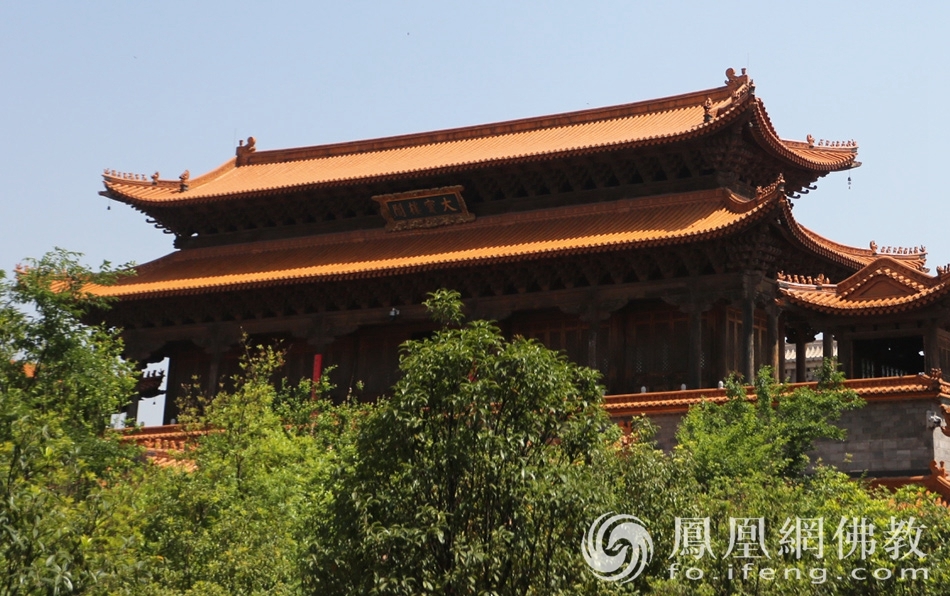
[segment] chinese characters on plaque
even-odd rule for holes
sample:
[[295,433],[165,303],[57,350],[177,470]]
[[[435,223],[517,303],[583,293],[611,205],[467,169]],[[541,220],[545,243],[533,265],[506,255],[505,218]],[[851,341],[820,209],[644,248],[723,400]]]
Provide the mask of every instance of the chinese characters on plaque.
[[463,187],[454,186],[435,189],[420,190],[401,193],[373,196],[373,200],[380,204],[381,213],[387,222],[387,230],[392,231],[419,228],[425,228],[473,221],[475,216],[469,212],[461,194]]

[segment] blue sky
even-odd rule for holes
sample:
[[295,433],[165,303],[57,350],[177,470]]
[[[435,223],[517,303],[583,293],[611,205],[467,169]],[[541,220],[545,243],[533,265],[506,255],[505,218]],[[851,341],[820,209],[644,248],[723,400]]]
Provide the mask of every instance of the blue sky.
[[950,235],[945,233],[946,141],[950,136],[949,4],[874,2],[588,2],[173,2],[7,2],[0,4],[0,189],[0,270],[57,246],[86,253],[88,263],[152,260],[172,250],[171,237],[153,228],[142,214],[98,196],[103,168],[174,178],[187,168],[195,177],[231,158],[237,139],[255,135],[259,149],[293,147],[439,129],[637,101],[721,85],[726,67],[748,67],[780,136],[796,139],[858,140],[863,167],[819,180],[817,190],[797,201],[795,213],[800,222],[835,240],[854,245],[927,245],[932,268],[950,261]]

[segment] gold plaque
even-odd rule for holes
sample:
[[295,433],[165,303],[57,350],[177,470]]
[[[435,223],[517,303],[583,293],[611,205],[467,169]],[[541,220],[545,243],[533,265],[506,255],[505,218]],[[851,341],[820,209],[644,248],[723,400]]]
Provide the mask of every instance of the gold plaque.
[[469,212],[461,194],[462,186],[447,187],[373,196],[372,199],[380,204],[381,213],[387,222],[386,229],[390,231],[435,227],[473,221],[476,217]]

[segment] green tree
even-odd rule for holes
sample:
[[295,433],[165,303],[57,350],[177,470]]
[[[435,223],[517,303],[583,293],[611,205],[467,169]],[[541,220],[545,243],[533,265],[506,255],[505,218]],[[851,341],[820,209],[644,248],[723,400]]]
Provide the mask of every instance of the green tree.
[[[694,507],[689,515],[710,520],[710,551],[699,558],[681,551],[665,561],[662,570],[649,579],[654,593],[665,595],[811,595],[820,596],[911,595],[941,595],[947,593],[950,517],[938,498],[919,487],[907,487],[894,494],[869,489],[860,482],[830,468],[818,467],[813,475],[800,478],[785,478],[760,474],[716,479],[694,497]],[[764,530],[761,542],[749,551],[752,556],[744,559],[741,549],[728,552],[733,536],[729,520],[757,526],[760,519]],[[867,535],[868,552],[863,553],[860,546],[850,553],[848,539],[837,537],[838,528],[843,522],[848,533],[855,522],[874,531]],[[813,523],[806,549],[800,552],[794,551],[795,525],[798,519]],[[893,524],[905,524],[904,542],[896,551],[890,537]],[[839,540],[843,540],[844,550],[839,552]],[[910,540],[916,540],[914,551],[910,547]],[[818,533],[823,537],[819,551]],[[686,570],[691,569],[691,579],[686,577]],[[876,578],[871,573],[881,570]],[[782,538],[791,539],[783,545]]]
[[313,594],[547,594],[570,593],[597,588],[580,555],[581,536],[593,517],[610,503],[604,460],[613,457],[618,431],[601,408],[602,392],[596,372],[570,363],[564,357],[522,337],[507,342],[493,324],[481,321],[460,325],[458,294],[440,290],[425,304],[445,325],[429,339],[404,343],[400,363],[401,376],[392,393],[360,428],[352,463],[341,470],[341,486],[328,517],[314,521],[314,539],[307,562],[307,588]]
[[283,364],[282,352],[273,348],[259,346],[248,350],[241,362],[241,373],[233,379],[234,392],[222,392],[181,416],[185,427],[196,434],[195,446],[182,454],[182,466],[153,469],[139,505],[150,513],[144,532],[148,554],[162,562],[153,568],[152,583],[145,592],[151,594],[299,594],[303,518],[322,515],[330,495],[332,462],[349,448],[353,426],[366,406],[334,406],[311,395],[322,395],[328,387],[325,379],[315,388],[307,380],[298,386],[274,385]]
[[134,369],[120,358],[121,344],[115,331],[100,325],[85,325],[81,320],[105,304],[86,290],[89,283],[106,284],[115,280],[117,274],[106,265],[97,273],[80,266],[77,254],[55,251],[18,269],[14,280],[6,280],[0,272],[0,500],[0,595],[106,592],[142,571],[142,561],[136,559],[136,515],[131,506],[130,483],[134,483],[136,449],[122,446],[108,427],[109,416],[130,399],[135,384]]
[[740,378],[732,375],[726,382],[728,401],[720,405],[708,401],[690,409],[677,431],[678,448],[689,455],[696,478],[703,484],[709,484],[714,478],[750,476],[761,474],[793,477],[803,474],[809,463],[808,453],[818,438],[845,439],[845,431],[834,425],[844,411],[863,406],[863,401],[854,392],[842,386],[843,377],[836,369],[833,361],[826,360],[821,369],[820,380],[816,388],[799,388],[793,391],[773,380],[771,369],[765,366],[755,379],[755,400],[750,400]]
[[652,561],[641,575],[628,584],[601,586],[604,591],[628,593],[638,590],[649,594],[657,578],[663,578],[668,568],[667,554],[673,552],[676,517],[686,518],[698,516],[700,511],[696,495],[703,490],[691,473],[689,458],[679,452],[667,453],[657,448],[654,438],[656,429],[647,418],[635,418],[631,425],[632,429],[624,448],[618,451],[617,456],[606,462],[614,469],[604,475],[613,480],[602,487],[611,494],[615,501],[610,510],[634,515],[642,521],[651,534],[654,550]]
[[[735,378],[728,382],[729,401],[721,405],[706,403],[691,409],[679,428],[676,456],[681,474],[696,484],[693,496],[675,516],[709,521],[708,550],[699,558],[693,553],[673,550],[663,569],[651,568],[647,581],[656,595],[788,595],[945,594],[950,518],[940,500],[918,487],[906,488],[894,494],[872,490],[832,468],[819,465],[809,471],[807,454],[818,437],[844,438],[844,432],[833,424],[844,410],[861,406],[861,399],[844,388],[832,362],[825,362],[818,387],[790,392],[771,381],[771,372],[764,368],[756,380],[754,401],[748,400],[746,390]],[[840,524],[855,522],[874,529],[867,536],[872,552],[840,554],[837,550],[842,535],[835,536]],[[908,523],[921,530],[915,553],[906,544],[898,553],[885,549],[892,523]],[[757,527],[749,558],[735,550],[735,524],[746,524],[745,537],[751,536],[748,523]],[[806,552],[794,551],[796,519],[813,524]],[[661,524],[656,527],[676,540],[675,529]],[[919,577],[900,577],[904,570],[917,570]],[[881,580],[869,575],[879,568]],[[815,550],[820,541],[823,552]]]

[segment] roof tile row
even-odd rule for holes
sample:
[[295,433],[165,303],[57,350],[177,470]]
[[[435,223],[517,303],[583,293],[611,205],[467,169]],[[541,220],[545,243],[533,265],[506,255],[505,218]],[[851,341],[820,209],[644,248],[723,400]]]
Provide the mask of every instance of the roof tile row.
[[779,281],[780,291],[790,302],[809,309],[827,313],[866,316],[893,313],[919,309],[945,297],[950,291],[950,275],[931,277],[903,261],[887,256],[875,259],[849,278],[835,285],[816,286]]
[[150,181],[133,177],[104,174],[107,195],[118,200],[140,205],[190,203],[231,198],[294,188],[302,188],[409,175],[421,172],[444,172],[487,164],[537,159],[543,156],[571,155],[624,146],[644,146],[681,140],[717,131],[751,109],[757,137],[766,148],[779,157],[809,170],[824,172],[852,167],[856,164],[856,146],[818,147],[779,139],[760,100],[752,95],[751,81],[746,75],[729,77],[726,86],[675,97],[593,110],[460,129],[327,146],[257,153],[251,145],[237,149],[239,155],[212,172],[179,185],[177,181]]
[[[722,403],[728,400],[726,389],[698,389],[692,390],[673,391],[620,395],[610,395],[605,398],[605,408],[613,418],[664,413],[684,413],[692,406],[705,402]],[[858,393],[864,399],[870,401],[900,399],[937,399],[941,397],[950,399],[950,385],[928,376],[920,374],[896,377],[846,380],[844,386]],[[795,383],[788,385],[791,390],[801,387],[817,387],[817,382]],[[754,399],[754,387],[747,388],[750,399]]]
[[471,223],[441,228],[390,233],[381,229],[248,244],[181,250],[138,268],[138,275],[121,280],[118,285],[92,288],[96,294],[130,298],[248,287],[259,285],[386,275],[406,271],[616,249],[621,247],[672,244],[714,237],[757,217],[783,197],[778,191],[750,202],[722,189],[712,190],[502,216],[488,216]]

